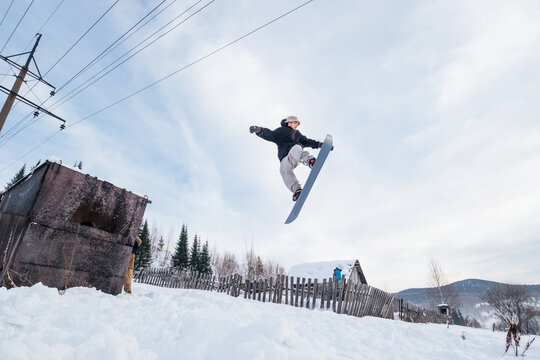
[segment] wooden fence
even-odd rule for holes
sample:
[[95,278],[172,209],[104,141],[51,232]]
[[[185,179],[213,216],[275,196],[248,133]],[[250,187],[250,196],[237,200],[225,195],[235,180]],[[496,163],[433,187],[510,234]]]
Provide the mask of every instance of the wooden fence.
[[296,278],[283,275],[254,281],[247,280],[243,283],[240,274],[221,278],[188,271],[182,272],[173,268],[147,268],[135,274],[134,281],[142,283],[164,287],[194,289],[223,292],[236,297],[242,296],[246,299],[283,304],[311,309],[319,308],[333,311],[337,313],[360,317],[365,316],[372,316],[386,318],[393,318],[393,295],[365,284],[355,284],[345,280],[335,281],[331,278],[325,279],[321,282],[316,279]]
[[415,305],[404,302],[403,299],[394,299],[394,308],[397,314],[401,320],[409,322],[432,323],[438,323],[445,324],[450,321],[451,321],[451,317],[438,313],[437,311],[429,310],[419,307]]

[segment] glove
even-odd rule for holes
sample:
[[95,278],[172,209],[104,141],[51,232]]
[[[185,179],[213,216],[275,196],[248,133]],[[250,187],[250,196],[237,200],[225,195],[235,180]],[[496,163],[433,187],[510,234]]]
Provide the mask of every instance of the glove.
[[251,134],[252,133],[259,133],[261,131],[261,127],[257,126],[250,126],[249,130]]
[[[318,148],[322,148],[323,144],[324,143],[320,142],[319,141]],[[332,152],[334,150],[334,146],[332,146],[331,149]]]

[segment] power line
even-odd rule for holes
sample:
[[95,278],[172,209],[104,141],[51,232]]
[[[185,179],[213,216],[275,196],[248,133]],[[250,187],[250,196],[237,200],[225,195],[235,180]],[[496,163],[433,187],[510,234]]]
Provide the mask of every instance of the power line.
[[[84,34],[65,52],[47,72],[44,76],[49,72],[71,51],[91,30],[120,0],[116,0]],[[0,136],[0,139],[3,139],[1,143],[0,142],[0,147],[6,143],[12,138],[23,130],[29,126],[33,124],[38,120],[37,118],[32,121],[28,123],[20,129],[15,133],[8,137],[6,136],[18,127],[29,115],[27,115],[6,132],[3,136]],[[65,0],[61,0],[60,2],[49,16],[45,22],[40,28],[43,29]],[[26,92],[24,96],[25,96],[30,92],[36,94],[32,91],[35,85]],[[46,100],[41,102],[41,106],[51,98],[46,99]],[[34,0],[32,0],[33,4]]]
[[14,0],[12,0],[6,11],[6,12],[3,17],[1,21],[0,22],[0,26],[1,26],[4,20],[9,12],[10,9],[14,2]]
[[[112,51],[113,47],[117,43],[130,32],[153,12],[161,6],[166,0],[164,0],[155,7],[135,24],[123,34],[104,50],[77,73],[65,83],[57,89],[57,92],[66,86],[79,76],[85,71],[96,63],[109,53],[108,50]],[[177,0],[175,0],[167,6],[164,10],[169,6],[173,4]],[[133,32],[134,33],[142,28],[142,27]]]
[[[33,4],[35,0],[32,0],[19,21],[12,32],[4,45],[0,51],[0,53],[2,53],[16,31],[22,21],[26,15],[28,11]],[[10,6],[11,8],[11,5]]]
[[62,131],[60,130],[58,130],[50,136],[48,137],[40,143],[24,154],[11,163],[0,170],[0,173],[4,172],[6,170],[17,162],[25,157],[40,147],[51,139],[59,133]]
[[242,40],[260,30],[266,27],[288,15],[314,1],[315,0],[309,0],[291,10],[266,23],[247,33],[232,41],[185,66],[146,86],[119,100],[87,116],[74,123],[65,127],[67,128],[71,127],[96,115],[128,99],[148,89],[169,78],[194,65],[217,53]]
[[[0,135],[0,148],[8,142],[15,136],[25,129],[31,126],[39,120],[43,116],[35,117],[29,121],[19,129],[18,129],[34,112],[28,114],[24,117],[12,127]],[[106,54],[102,56],[107,50],[112,51],[111,47],[120,40],[153,12],[163,4],[167,0],[163,0],[140,20],[121,36],[84,68],[75,75],[70,81],[76,77],[88,67],[100,60],[99,57],[103,58]],[[174,0],[161,10],[145,23],[143,24],[122,41],[115,46],[119,45],[141,29],[157,16],[177,1],[178,0]],[[62,0],[53,12],[49,17],[49,20],[64,1]],[[33,92],[34,85],[25,93],[25,97],[29,92]],[[50,97],[43,101],[42,101],[40,106],[44,105],[50,98]],[[42,29],[48,21],[48,19],[42,27]],[[62,88],[60,88],[55,91],[57,92]],[[15,77],[16,73],[12,71]],[[67,83],[61,86],[67,86]]]
[[[123,64],[148,47],[179,26],[214,2],[216,0],[212,0],[167,31],[122,61],[112,68],[107,71],[106,70],[142,44],[183,15],[203,0],[199,0],[183,12],[168,23],[140,42],[134,47],[125,53],[116,60],[78,86],[53,104],[53,109],[54,109],[71,99],[110,73]],[[101,76],[97,77],[100,73],[104,73]]]
[[[46,20],[40,28],[36,33],[42,33],[42,31],[48,23],[53,16],[64,2],[66,0],[61,0],[59,3]],[[33,40],[30,40],[26,47],[24,48],[27,49],[31,45]]]
[[[66,129],[76,125],[132,97],[148,89],[190,67],[219,52],[236,43],[290,14],[296,11],[314,1],[315,0],[309,0],[268,22],[245,34],[236,39],[213,51],[204,56],[181,68],[158,80],[135,92],[101,109],[89,115],[70,125],[66,126]],[[60,129],[19,158],[2,169],[0,171],[1,173],[23,158],[43,145],[60,132]]]
[[103,18],[119,1],[120,0],[116,0],[100,17],[72,46],[68,49],[44,75],[44,76],[48,74],[75,46],[96,26]]

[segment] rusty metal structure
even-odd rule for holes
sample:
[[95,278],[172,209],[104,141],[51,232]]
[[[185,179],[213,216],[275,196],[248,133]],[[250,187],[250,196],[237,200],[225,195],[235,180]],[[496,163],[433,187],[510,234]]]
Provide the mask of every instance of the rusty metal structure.
[[77,286],[94,287],[99,290],[115,295],[121,293],[125,272],[140,224],[149,200],[112,184],[54,162],[47,161],[0,196],[0,280],[3,287],[30,286],[39,282],[61,290]]

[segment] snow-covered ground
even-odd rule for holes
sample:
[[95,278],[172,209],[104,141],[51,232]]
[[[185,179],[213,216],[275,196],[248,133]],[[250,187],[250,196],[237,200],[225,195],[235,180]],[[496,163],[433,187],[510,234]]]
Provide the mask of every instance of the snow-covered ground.
[[[488,330],[430,324],[414,324],[376,318],[355,318],[326,311],[299,309],[284,305],[263,303],[231,297],[224,294],[194,290],[167,289],[134,283],[132,295],[113,296],[88,288],[71,288],[61,295],[58,291],[39,284],[30,288],[0,289],[0,359],[127,359],[371,359],[375,360],[392,359],[408,360],[431,359],[444,360],[467,359],[476,360],[501,358],[504,351],[505,334]],[[527,360],[540,359],[540,344],[535,342],[527,353]],[[531,338],[524,337],[522,344]]]

